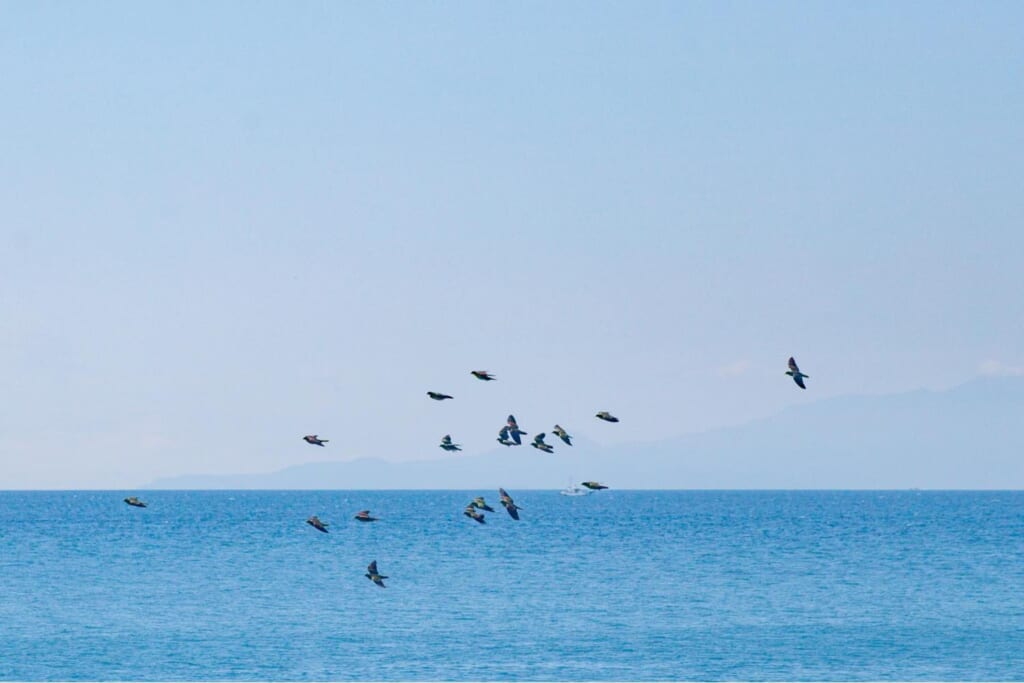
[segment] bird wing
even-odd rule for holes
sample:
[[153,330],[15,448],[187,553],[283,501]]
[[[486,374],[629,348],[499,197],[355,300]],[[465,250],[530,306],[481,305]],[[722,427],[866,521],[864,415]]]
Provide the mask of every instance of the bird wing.
[[445,435],[442,439],[442,444],[447,445],[451,445],[452,441],[450,435]]
[[522,432],[517,429],[513,429],[510,433],[512,439],[516,445],[521,445],[522,441],[521,440],[521,436]]
[[509,436],[509,430],[507,426],[503,426],[499,432],[499,439],[507,440]]
[[544,444],[544,440],[547,433],[540,433],[536,435],[532,442],[539,445]]
[[799,369],[794,357],[790,357],[788,361],[788,366],[791,371],[795,372],[799,372]]
[[803,377],[799,374],[794,374],[793,378],[796,384],[802,389],[806,389],[806,386],[803,380]]
[[372,575],[377,575],[378,573],[377,563],[374,559],[368,566],[368,572]]
[[514,416],[510,414],[507,419],[507,423],[510,428],[514,428],[517,427],[517,422]]

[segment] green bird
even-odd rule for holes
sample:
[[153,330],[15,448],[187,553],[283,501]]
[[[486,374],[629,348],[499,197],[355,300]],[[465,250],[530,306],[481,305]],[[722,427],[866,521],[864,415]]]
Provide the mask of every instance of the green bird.
[[559,425],[556,424],[553,429],[553,433],[563,441],[566,445],[572,446],[571,437],[566,431],[566,430]]
[[500,501],[512,518],[518,521],[519,517],[518,510],[523,509],[516,505],[511,497],[503,488],[499,488]]
[[547,453],[553,453],[553,447],[545,442],[545,433],[540,433],[535,436],[531,445],[535,448]]
[[486,504],[484,497],[476,497],[470,504],[470,506],[476,509],[491,512],[495,511],[493,508]]
[[481,524],[485,524],[485,516],[481,513],[476,510],[472,504],[469,504],[465,509],[463,514],[477,522]]

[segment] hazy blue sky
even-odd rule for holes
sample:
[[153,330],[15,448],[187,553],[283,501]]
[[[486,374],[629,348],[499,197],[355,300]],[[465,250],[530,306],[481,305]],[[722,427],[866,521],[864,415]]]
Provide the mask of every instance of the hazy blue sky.
[[[510,410],[528,432],[547,430],[556,422],[601,444],[656,439],[745,420],[826,396],[948,387],[982,373],[1024,373],[1024,3],[735,3],[21,3],[0,4],[0,353],[4,392],[0,413],[0,487],[125,487],[184,472],[261,472],[315,459],[439,457],[438,438],[448,432],[471,453],[487,450]],[[792,353],[811,377],[803,393],[782,373]],[[314,432],[332,440],[327,449],[310,448],[299,437]],[[427,389],[452,392],[455,402],[432,403]],[[618,426],[595,421],[598,409],[621,415]],[[500,380],[486,385],[468,373],[487,368]]]

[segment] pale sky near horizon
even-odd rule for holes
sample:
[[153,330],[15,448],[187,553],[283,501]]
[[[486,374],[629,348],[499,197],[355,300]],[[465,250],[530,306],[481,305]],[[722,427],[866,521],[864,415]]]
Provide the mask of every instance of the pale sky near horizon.
[[[448,432],[471,453],[487,451],[509,411],[533,434],[558,423],[600,444],[654,440],[765,416],[791,405],[837,395],[949,387],[981,374],[1024,374],[1024,39],[1024,3],[72,3],[0,3],[0,202],[0,353],[5,391],[0,413],[0,488],[130,487],[176,474],[263,472],[317,459],[440,457],[439,437]],[[783,374],[790,354],[811,377],[803,393]],[[309,432],[332,440],[321,450],[299,440]],[[598,409],[621,415],[618,426],[595,421]],[[426,398],[428,388],[457,396],[441,405]],[[485,385],[468,373],[489,369],[499,380]]]

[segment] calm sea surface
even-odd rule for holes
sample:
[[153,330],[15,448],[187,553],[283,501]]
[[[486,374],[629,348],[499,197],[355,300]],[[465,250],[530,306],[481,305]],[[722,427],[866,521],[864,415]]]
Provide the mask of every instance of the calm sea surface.
[[[524,510],[517,524],[500,508],[496,491],[145,492],[146,510],[126,506],[123,492],[0,492],[0,679],[195,679],[607,680],[718,679],[1024,679],[1024,492],[603,492],[576,499],[545,491],[509,491]],[[495,510],[481,526],[460,514],[474,495],[484,495]],[[373,558],[390,578],[382,590],[362,576]],[[329,535],[303,523],[313,513],[332,524]],[[382,520],[362,525],[351,516],[366,507]]]

